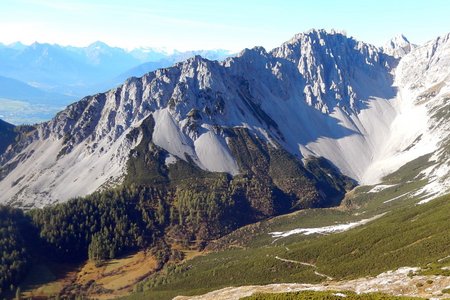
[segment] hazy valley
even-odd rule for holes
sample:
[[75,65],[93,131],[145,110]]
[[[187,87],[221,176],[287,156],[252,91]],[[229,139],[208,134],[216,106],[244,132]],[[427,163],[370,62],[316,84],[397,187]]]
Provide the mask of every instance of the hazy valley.
[[15,124],[34,124],[51,119],[57,112],[62,110],[69,104],[88,94],[105,91],[121,84],[129,77],[140,76],[159,68],[168,67],[193,55],[198,54],[210,59],[222,59],[232,54],[225,50],[168,51],[163,49],[143,48],[137,48],[130,50],[110,46],[98,40],[86,47],[63,46],[56,44],[40,43],[36,42],[30,45],[25,45],[19,42],[6,45],[0,44],[0,59],[3,63],[0,67],[0,118]]

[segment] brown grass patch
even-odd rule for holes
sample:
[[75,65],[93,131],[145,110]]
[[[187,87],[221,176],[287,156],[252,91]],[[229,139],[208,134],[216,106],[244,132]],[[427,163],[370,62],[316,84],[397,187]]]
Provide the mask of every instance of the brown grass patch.
[[69,290],[73,293],[75,287],[75,294],[78,289],[80,294],[86,295],[90,298],[103,299],[109,299],[129,294],[135,284],[154,272],[157,266],[156,260],[149,252],[142,251],[117,259],[109,260],[98,266],[92,262],[88,261],[80,266],[49,263],[40,263],[35,265],[24,283],[22,288],[24,297],[28,297],[44,299],[60,294],[65,291]]

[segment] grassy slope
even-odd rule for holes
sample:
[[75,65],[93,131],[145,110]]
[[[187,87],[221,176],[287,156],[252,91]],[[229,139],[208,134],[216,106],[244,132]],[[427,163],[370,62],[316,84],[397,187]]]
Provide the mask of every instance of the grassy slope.
[[349,279],[369,275],[376,275],[384,271],[404,266],[426,266],[448,255],[450,242],[450,223],[447,218],[450,213],[450,197],[446,196],[425,205],[413,207],[409,210],[393,212],[366,226],[339,234],[317,237],[298,237],[298,241],[279,246],[269,245],[265,247],[227,250],[197,258],[148,282],[149,285],[157,285],[141,296],[157,299],[169,298],[181,294],[187,295],[198,294],[228,286],[236,286],[252,284],[264,284],[276,282],[318,282],[324,279],[313,274],[313,268],[276,260],[275,255],[288,259],[317,264],[319,272],[324,273],[338,279]]
[[[169,267],[140,285],[138,289],[145,291],[134,295],[132,299],[168,299],[179,294],[188,295],[198,294],[228,286],[238,286],[250,284],[264,284],[276,282],[318,282],[324,279],[314,274],[314,268],[277,260],[274,256],[316,264],[319,271],[338,279],[347,279],[376,274],[403,266],[427,266],[450,254],[448,247],[450,243],[450,222],[448,218],[450,214],[450,196],[442,197],[424,205],[416,205],[418,198],[411,195],[427,182],[417,177],[420,171],[427,166],[428,157],[423,157],[406,165],[389,177],[385,178],[386,183],[394,185],[378,193],[366,193],[372,187],[359,187],[346,200],[340,209],[318,209],[306,210],[244,227],[223,238],[222,244],[231,244],[235,247],[196,258],[181,265]],[[368,224],[343,233],[321,236],[308,236],[296,235],[274,242],[267,232],[288,230],[300,227],[319,227],[367,218],[385,212],[384,216]],[[221,248],[220,240],[217,247]]]
[[384,271],[404,266],[424,266],[428,263],[433,262],[448,255],[450,242],[450,222],[448,218],[450,214],[450,196],[445,196],[428,204],[420,206],[414,206],[406,210],[395,211],[366,226],[362,227],[340,234],[326,236],[322,238],[309,240],[302,243],[292,245],[290,253],[286,253],[287,258],[315,262],[321,271],[337,278],[355,278],[367,275],[375,275]]

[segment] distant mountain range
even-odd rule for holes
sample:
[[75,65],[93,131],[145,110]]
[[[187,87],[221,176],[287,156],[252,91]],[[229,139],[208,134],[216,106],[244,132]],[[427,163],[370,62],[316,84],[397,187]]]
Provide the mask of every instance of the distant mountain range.
[[[61,46],[56,44],[36,43],[25,45],[18,43],[7,45],[0,44],[0,99],[20,100],[33,104],[50,104],[56,107],[64,106],[88,94],[93,94],[107,90],[116,86],[129,77],[136,76],[141,76],[148,72],[164,67],[168,67],[179,61],[198,54],[213,60],[220,60],[230,55],[229,51],[220,49],[216,50],[204,50],[168,53],[163,51],[149,48],[141,48],[128,51],[122,48],[112,47],[102,42],[96,42],[86,47]],[[4,111],[0,107],[0,115],[16,114],[17,112]]]
[[19,80],[7,77],[0,76],[0,97],[8,99],[19,100],[26,100],[33,104],[52,104],[56,102],[58,103],[65,104],[69,103],[73,98],[67,95],[60,94],[53,92],[49,92],[42,89],[37,88]]
[[[372,184],[410,160],[435,150],[437,146],[426,125],[435,108],[421,106],[402,99],[407,94],[415,93],[407,99],[437,97],[441,81],[445,81],[446,73],[433,81],[422,83],[419,90],[414,84],[423,72],[417,64],[413,55],[421,56],[416,61],[427,61],[424,51],[433,46],[427,44],[419,49],[409,44],[405,38],[397,38],[384,50],[339,34],[319,30],[300,34],[269,52],[260,47],[244,50],[239,55],[220,62],[211,61],[198,56],[138,78],[130,78],[122,85],[107,92],[86,97],[59,113],[52,121],[38,125],[32,135],[28,135],[0,161],[4,165],[13,166],[16,159],[20,159],[20,165],[0,182],[0,189],[25,176],[26,185],[17,184],[0,197],[1,202],[11,203],[9,199],[38,206],[92,193],[110,182],[118,182],[124,176],[132,149],[138,145],[143,133],[136,135],[148,121],[153,133],[148,139],[165,151],[165,166],[177,161],[185,161],[208,172],[242,173],[249,166],[242,164],[241,153],[231,143],[249,143],[240,131],[244,128],[250,137],[259,139],[278,149],[283,149],[293,156],[295,161],[310,157],[325,157],[345,175],[361,183]],[[446,69],[446,52],[441,50],[450,45],[441,38],[439,42],[440,60],[429,63],[428,69],[433,67]],[[406,55],[402,60],[383,51]],[[140,65],[133,72],[144,72],[146,66]],[[442,141],[446,138],[445,128],[437,126],[443,132]],[[415,116],[415,127],[408,121]],[[36,180],[45,177],[46,183]],[[80,175],[89,168],[89,174]],[[46,144],[44,152],[38,150]],[[38,188],[46,192],[35,193]]]

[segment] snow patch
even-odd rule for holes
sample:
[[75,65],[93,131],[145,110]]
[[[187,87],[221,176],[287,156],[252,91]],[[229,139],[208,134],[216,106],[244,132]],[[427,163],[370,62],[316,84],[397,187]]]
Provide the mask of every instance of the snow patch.
[[423,194],[430,196],[418,202],[418,204],[423,204],[427,203],[436,198],[443,195],[450,190],[450,182],[449,178],[450,170],[450,166],[449,162],[445,162],[436,166],[431,167],[430,170],[426,170],[430,173],[428,177],[429,179],[429,183],[419,190],[415,195],[419,195]]
[[283,232],[270,232],[269,234],[274,238],[282,238],[290,236],[296,234],[310,235],[315,234],[329,234],[343,232],[351,229],[368,223],[383,216],[385,213],[374,216],[374,217],[370,218],[361,220],[357,222],[352,222],[343,224],[314,228],[299,228]]
[[409,194],[411,192],[407,192],[398,196],[385,201],[382,203],[388,203],[394,201],[403,197]]
[[377,185],[367,192],[370,193],[377,193],[389,188],[396,186],[398,184],[393,184],[389,185],[385,184],[379,184],[381,185]]
[[333,293],[334,296],[342,297],[346,298],[344,297],[347,297],[347,295],[342,293]]

